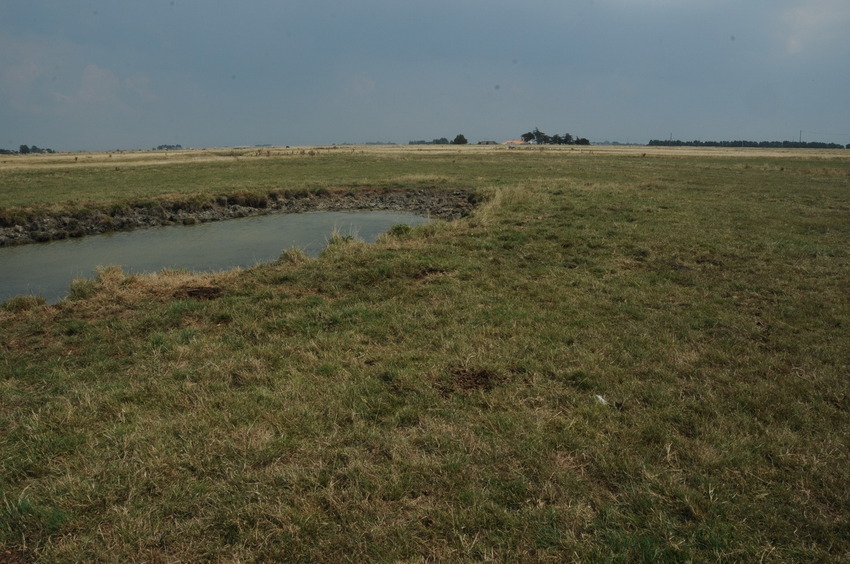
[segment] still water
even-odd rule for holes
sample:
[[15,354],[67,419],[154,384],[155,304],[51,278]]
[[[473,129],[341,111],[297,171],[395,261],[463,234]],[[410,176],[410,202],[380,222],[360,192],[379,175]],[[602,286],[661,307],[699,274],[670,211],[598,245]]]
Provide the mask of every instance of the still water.
[[17,295],[40,295],[52,304],[67,296],[72,279],[93,278],[97,266],[120,265],[125,272],[137,274],[155,272],[165,269],[182,269],[200,272],[213,272],[274,261],[287,249],[298,247],[311,256],[317,256],[326,245],[333,231],[372,242],[380,235],[396,224],[418,225],[428,222],[427,218],[412,213],[382,212],[319,212],[295,214],[277,214],[207,223],[190,226],[169,226],[0,249],[0,304]]

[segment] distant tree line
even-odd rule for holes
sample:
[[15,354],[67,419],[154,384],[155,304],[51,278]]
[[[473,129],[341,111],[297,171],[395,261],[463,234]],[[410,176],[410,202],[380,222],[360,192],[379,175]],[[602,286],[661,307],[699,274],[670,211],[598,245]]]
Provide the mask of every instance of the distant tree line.
[[445,145],[449,144],[449,140],[444,137],[438,139],[434,139],[431,141],[423,140],[409,141],[409,145],[432,145],[430,144],[437,145]]
[[647,146],[682,146],[705,147],[739,147],[762,148],[801,148],[824,149],[850,149],[850,144],[845,146],[840,144],[833,143],[813,142],[785,141],[760,141],[760,142],[740,140],[734,141],[702,141],[696,140],[692,141],[670,140],[650,140]]
[[590,142],[587,138],[575,137],[567,132],[563,135],[556,134],[551,136],[535,128],[533,131],[522,134],[520,137],[524,142],[542,145],[590,145]]
[[180,144],[172,145],[167,144],[163,144],[156,147],[154,150],[178,150],[183,148]]
[[457,145],[468,144],[468,141],[463,134],[459,134],[451,141],[444,137],[430,141],[423,140],[411,141],[410,140],[409,145],[427,145],[431,144],[436,145],[444,145],[453,144]]
[[[568,133],[563,135],[554,135],[550,136],[535,128],[534,132],[529,132],[521,135],[521,139],[527,143],[532,143],[544,145],[558,145],[562,144],[579,145],[590,145],[590,141],[585,138],[577,138]],[[446,145],[450,144],[463,145],[470,143],[463,134],[458,134],[453,140],[443,137],[429,141],[423,140],[409,141],[409,145]],[[478,144],[490,144],[490,142],[482,142]]]
[[35,145],[29,146],[24,144],[20,146],[18,151],[9,150],[5,149],[0,149],[0,154],[30,154],[55,153],[54,149],[44,148],[40,148]]

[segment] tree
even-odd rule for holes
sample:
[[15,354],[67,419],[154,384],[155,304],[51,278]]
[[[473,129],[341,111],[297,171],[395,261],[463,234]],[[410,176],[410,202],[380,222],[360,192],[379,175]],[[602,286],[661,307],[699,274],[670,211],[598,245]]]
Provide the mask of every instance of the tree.
[[27,145],[23,144],[22,146],[21,144],[19,150],[20,154],[28,154],[30,153],[30,149]]
[[468,143],[467,139],[462,134],[458,134],[454,139],[451,144],[460,145],[464,145]]
[[544,133],[537,128],[536,127],[533,133],[536,144],[549,144],[549,136]]
[[558,134],[551,136],[543,132],[536,127],[533,131],[525,133],[520,136],[523,141],[527,143],[533,143],[541,145],[549,145],[586,144],[591,144],[586,138],[576,138],[568,133],[561,135]]

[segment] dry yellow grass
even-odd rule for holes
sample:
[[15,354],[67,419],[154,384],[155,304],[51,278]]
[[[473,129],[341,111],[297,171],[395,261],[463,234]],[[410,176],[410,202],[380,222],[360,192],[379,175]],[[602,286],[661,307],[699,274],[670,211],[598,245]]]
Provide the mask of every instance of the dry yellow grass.
[[167,151],[128,151],[9,155],[0,155],[0,170],[18,170],[67,167],[158,166],[190,163],[231,162],[239,159],[246,160],[293,157],[301,157],[311,152],[315,155],[330,153],[387,156],[403,156],[415,153],[454,155],[481,155],[512,151],[534,151],[565,156],[595,155],[655,157],[721,157],[834,159],[847,158],[847,151],[838,149],[779,149],[700,147],[666,147],[631,145],[553,146],[447,145],[340,145],[335,146],[257,147],[186,149]]

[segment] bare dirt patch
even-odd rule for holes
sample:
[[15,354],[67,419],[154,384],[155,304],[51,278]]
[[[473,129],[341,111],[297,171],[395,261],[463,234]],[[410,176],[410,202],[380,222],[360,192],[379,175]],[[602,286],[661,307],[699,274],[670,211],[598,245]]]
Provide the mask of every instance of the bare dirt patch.
[[447,378],[437,386],[442,396],[447,396],[453,393],[462,393],[478,391],[489,392],[502,381],[502,377],[495,372],[487,369],[475,368],[457,368],[450,371]]

